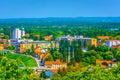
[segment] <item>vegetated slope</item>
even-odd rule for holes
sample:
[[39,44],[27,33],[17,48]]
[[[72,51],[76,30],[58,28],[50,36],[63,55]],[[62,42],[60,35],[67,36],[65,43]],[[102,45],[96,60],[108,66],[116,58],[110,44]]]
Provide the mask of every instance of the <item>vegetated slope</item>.
[[37,65],[36,61],[32,58],[28,56],[20,54],[6,54],[6,56],[8,59],[12,59],[17,60],[18,59],[22,61],[26,67],[37,67]]

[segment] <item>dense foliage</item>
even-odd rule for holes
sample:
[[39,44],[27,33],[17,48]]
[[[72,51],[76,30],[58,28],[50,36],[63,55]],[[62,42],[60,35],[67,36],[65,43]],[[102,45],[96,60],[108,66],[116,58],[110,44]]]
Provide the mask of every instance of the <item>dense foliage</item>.
[[119,67],[120,66],[116,67],[115,67],[109,70],[106,70],[102,68],[99,66],[95,66],[95,68],[91,70],[92,69],[88,69],[88,71],[76,72],[69,72],[66,74],[67,75],[63,77],[63,80],[82,80],[80,79],[85,80],[119,80],[120,79],[119,74],[120,76]]
[[[13,27],[17,27],[21,28],[24,27],[26,31],[26,33],[30,34],[30,36],[25,38],[30,38],[36,40],[44,40],[44,36],[51,35],[53,35],[53,39],[54,41],[56,37],[58,37],[69,34],[72,35],[82,35],[86,37],[95,37],[100,35],[104,35],[111,36],[111,38],[115,38],[113,37],[118,36],[120,35],[119,28],[120,30],[120,23],[118,22],[110,22],[94,21],[82,21],[82,22],[78,20],[74,20],[73,18],[73,21],[68,19],[67,20],[63,20],[65,19],[59,21],[55,20],[49,20],[49,18],[46,22],[43,18],[43,20],[39,20],[39,19],[35,21],[31,19],[21,20],[22,19],[14,20],[15,19],[11,20],[5,21],[4,20],[0,22],[0,33],[4,33],[2,34],[0,34],[0,37],[4,39],[4,38],[8,39],[10,35],[10,28]],[[120,37],[117,38],[120,39]],[[113,30],[116,29],[118,30]]]
[[20,68],[20,65],[23,63],[19,60],[10,59],[3,55],[5,54],[1,53],[0,54],[0,79],[3,80],[34,80],[32,79],[38,80],[39,77],[36,75],[34,70],[33,69],[23,68],[24,69]]

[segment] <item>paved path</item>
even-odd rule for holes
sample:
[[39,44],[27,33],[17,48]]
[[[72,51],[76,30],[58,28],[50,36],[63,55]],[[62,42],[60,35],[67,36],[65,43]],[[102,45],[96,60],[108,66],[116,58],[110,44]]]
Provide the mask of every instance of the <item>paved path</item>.
[[38,67],[39,69],[40,67],[40,60],[36,59],[38,58],[33,58],[36,60]]

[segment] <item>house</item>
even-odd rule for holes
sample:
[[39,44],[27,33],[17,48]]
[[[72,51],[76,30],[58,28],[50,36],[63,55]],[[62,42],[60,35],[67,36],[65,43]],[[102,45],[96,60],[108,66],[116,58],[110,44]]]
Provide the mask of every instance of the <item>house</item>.
[[65,67],[66,68],[67,67],[67,63],[63,62],[58,59],[55,61],[45,61],[45,64],[44,65],[46,68],[57,69]]
[[44,39],[47,40],[51,40],[52,39],[52,35],[48,36],[45,36]]
[[34,49],[34,53],[39,56],[42,57],[44,56],[42,50],[42,49],[43,48],[39,47]]
[[25,34],[25,37],[30,37],[30,34]]
[[97,36],[98,39],[103,40],[109,40],[110,38],[110,36]]
[[33,45],[34,48],[36,48],[36,44],[23,43],[20,43],[20,52],[23,53],[28,49],[31,49]]
[[7,43],[7,40],[5,39],[0,39],[0,43],[5,44]]
[[109,48],[113,46],[116,46],[120,44],[120,40],[107,40],[105,43],[105,45],[109,47]]
[[4,50],[4,45],[2,44],[0,44],[0,50]]
[[118,45],[116,46],[111,46],[118,49],[120,49],[120,46]]
[[54,73],[58,73],[58,69],[54,69],[50,70],[50,71]]
[[100,64],[102,67],[107,69],[108,68],[112,68],[110,67],[116,66],[116,62],[108,60],[101,60],[97,59],[96,62],[96,64]]
[[103,45],[105,43],[101,42],[97,42],[97,46]]

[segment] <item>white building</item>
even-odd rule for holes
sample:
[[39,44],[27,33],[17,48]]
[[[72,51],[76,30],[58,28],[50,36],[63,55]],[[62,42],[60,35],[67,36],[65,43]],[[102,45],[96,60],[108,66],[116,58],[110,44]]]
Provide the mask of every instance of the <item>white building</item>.
[[120,40],[107,40],[105,43],[105,45],[109,47],[116,46],[120,44]]
[[21,39],[21,37],[25,35],[25,32],[24,27],[21,31],[19,28],[11,28],[10,35],[10,39],[15,39],[13,40],[17,39]]

